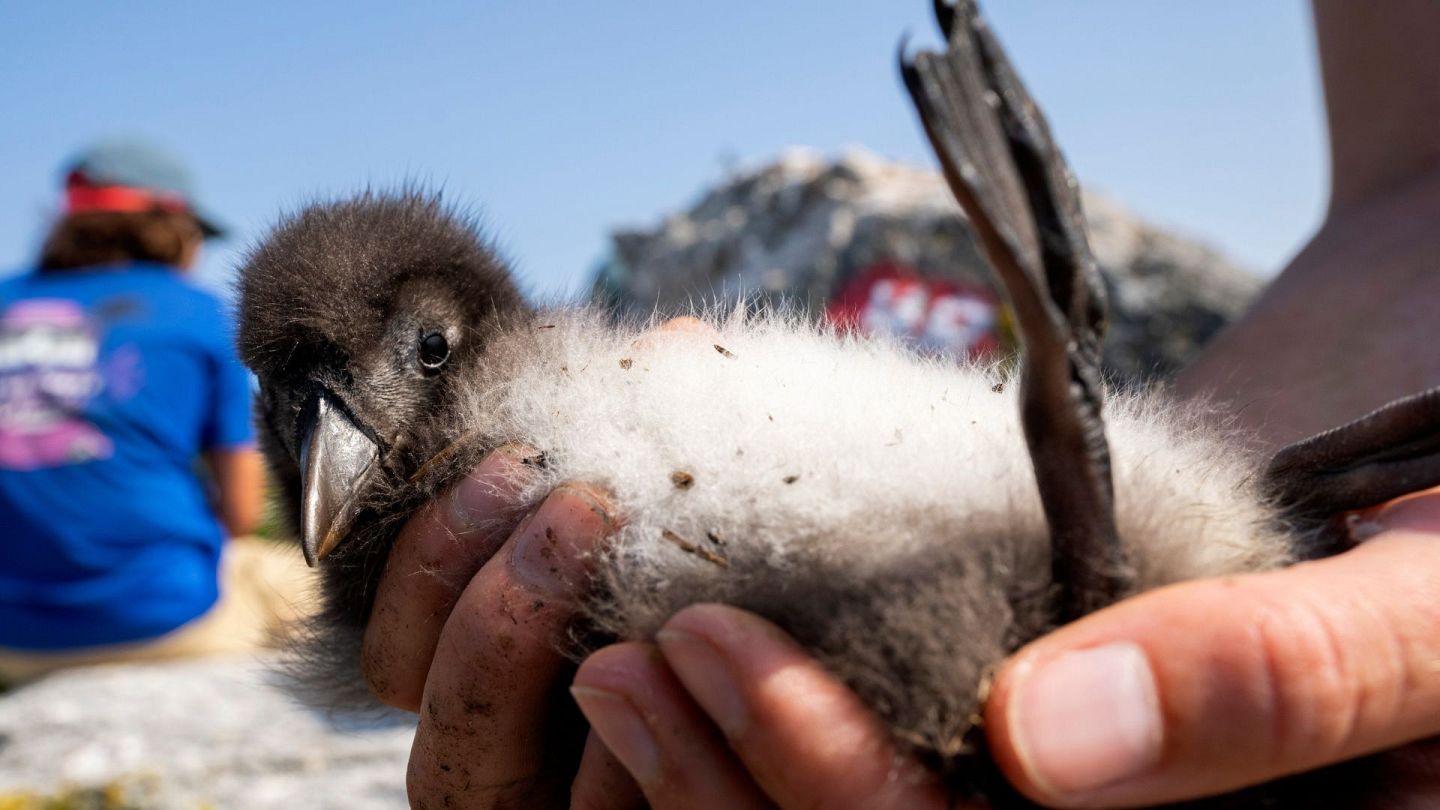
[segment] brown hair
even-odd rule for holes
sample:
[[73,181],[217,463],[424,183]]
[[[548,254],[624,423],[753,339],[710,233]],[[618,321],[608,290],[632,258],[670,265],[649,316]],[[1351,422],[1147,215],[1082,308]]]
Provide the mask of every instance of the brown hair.
[[66,216],[53,227],[42,248],[39,266],[43,272],[136,261],[146,261],[178,265],[188,260],[188,253],[204,238],[199,225],[190,213],[155,210],[144,212],[83,212]]

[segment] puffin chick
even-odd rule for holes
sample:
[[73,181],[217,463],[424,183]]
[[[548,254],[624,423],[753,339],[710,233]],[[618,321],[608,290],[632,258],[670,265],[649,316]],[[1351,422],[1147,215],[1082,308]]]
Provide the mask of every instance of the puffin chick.
[[[311,206],[286,219],[246,263],[240,287],[242,356],[259,377],[258,415],[266,454],[308,558],[321,562],[325,608],[310,649],[331,697],[363,690],[357,648],[390,544],[404,519],[420,504],[457,481],[490,449],[511,441],[539,449],[545,458],[519,486],[518,510],[529,510],[561,480],[585,480],[607,489],[624,521],[597,565],[586,640],[647,639],[675,611],[696,602],[722,602],[752,610],[784,627],[883,715],[903,744],[949,766],[973,751],[972,724],[984,671],[1054,624],[1050,537],[1018,417],[1017,388],[991,367],[924,358],[893,342],[839,333],[779,315],[742,312],[714,320],[715,338],[683,334],[639,342],[645,325],[614,325],[604,312],[585,310],[527,310],[493,249],[467,219],[423,193],[367,194]],[[1178,580],[1271,568],[1292,560],[1292,540],[1259,491],[1256,465],[1197,417],[1152,393],[1124,393],[1108,401],[1122,573],[1129,585],[1105,601]]]
[[[946,50],[902,60],[902,74],[948,180],[1008,296],[1025,349],[1014,380],[988,369],[922,358],[891,342],[842,334],[769,312],[712,317],[716,339],[639,340],[645,329],[587,309],[535,311],[525,305],[501,259],[469,220],[422,192],[373,193],[311,206],[284,220],[245,262],[240,287],[240,351],[261,382],[257,408],[263,447],[306,558],[322,566],[325,607],[310,628],[310,682],[334,703],[364,692],[358,645],[389,549],[403,520],[502,443],[526,444],[542,452],[519,488],[517,510],[529,510],[561,480],[585,480],[608,489],[625,522],[594,562],[585,628],[555,642],[578,654],[613,639],[648,639],[668,616],[693,602],[724,602],[756,612],[788,630],[888,722],[899,745],[940,768],[959,795],[1027,807],[996,773],[974,725],[986,670],[1049,628],[1141,591],[1179,580],[1266,569],[1343,550],[1349,540],[1331,517],[1440,483],[1440,390],[1427,391],[1282,451],[1267,463],[1162,393],[1104,391],[1098,370],[1105,297],[1084,233],[1076,187],[1041,114],[970,0],[935,3]],[[1356,806],[1384,782],[1384,755],[1189,807]]]

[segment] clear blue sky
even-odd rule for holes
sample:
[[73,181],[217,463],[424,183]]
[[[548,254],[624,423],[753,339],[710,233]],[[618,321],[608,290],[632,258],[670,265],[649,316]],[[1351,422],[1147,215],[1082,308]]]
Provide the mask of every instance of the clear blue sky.
[[[239,254],[280,211],[318,195],[417,179],[482,208],[534,293],[555,297],[580,288],[615,224],[644,224],[694,197],[731,160],[758,162],[793,144],[835,151],[856,144],[897,159],[932,162],[895,75],[894,56],[901,33],[910,29],[921,46],[936,42],[927,0],[878,0],[576,3],[551,0],[410,3],[168,2],[85,3],[64,1],[6,4],[0,21],[0,269],[29,262],[55,204],[58,165],[83,144],[104,134],[148,135],[172,146],[196,167],[207,205],[236,227],[237,238],[210,249],[201,272],[208,282],[222,284]],[[985,9],[1043,106],[1080,177],[1147,215],[1205,239],[1257,271],[1272,271],[1301,243],[1322,212],[1327,180],[1321,106],[1307,3],[1296,0],[1157,3],[1146,0],[992,0]]]

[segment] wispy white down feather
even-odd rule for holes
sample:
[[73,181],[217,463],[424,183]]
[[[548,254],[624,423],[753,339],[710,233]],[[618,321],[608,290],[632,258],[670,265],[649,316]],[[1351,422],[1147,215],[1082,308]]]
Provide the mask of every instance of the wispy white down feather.
[[[489,347],[483,375],[471,391],[472,431],[487,444],[522,442],[544,451],[548,464],[524,486],[525,501],[535,502],[562,480],[589,481],[609,490],[624,523],[598,566],[600,588],[591,610],[601,629],[625,638],[648,638],[674,611],[697,601],[722,601],[766,614],[800,638],[890,720],[902,739],[947,758],[962,753],[983,669],[1047,628],[1047,600],[1051,592],[1049,539],[1018,417],[1016,392],[995,369],[924,359],[891,342],[849,337],[777,317],[720,322],[718,336],[618,328],[592,313],[561,311],[501,334]],[[1180,580],[1275,567],[1290,559],[1288,540],[1256,493],[1251,463],[1218,435],[1156,394],[1113,395],[1106,408],[1123,556],[1136,591]]]

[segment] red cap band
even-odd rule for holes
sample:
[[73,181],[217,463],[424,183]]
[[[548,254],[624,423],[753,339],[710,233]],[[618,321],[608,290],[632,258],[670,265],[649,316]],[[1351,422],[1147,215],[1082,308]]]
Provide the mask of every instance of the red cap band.
[[70,214],[95,211],[116,212],[143,212],[157,209],[172,212],[184,212],[188,210],[188,204],[182,196],[173,193],[118,185],[106,186],[89,185],[82,177],[72,176],[66,186],[66,211]]

